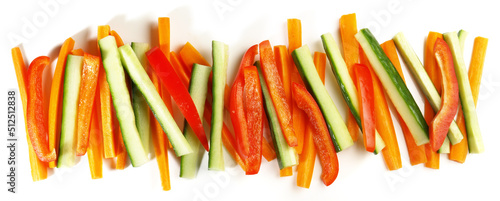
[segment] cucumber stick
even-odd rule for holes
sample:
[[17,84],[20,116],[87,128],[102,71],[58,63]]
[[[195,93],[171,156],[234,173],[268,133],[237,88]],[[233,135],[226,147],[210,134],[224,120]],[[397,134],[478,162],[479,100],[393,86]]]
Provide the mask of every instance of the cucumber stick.
[[459,39],[456,32],[450,32],[444,34],[444,38],[449,46],[453,56],[455,70],[459,87],[459,91],[460,99],[462,105],[463,113],[464,114],[467,133],[470,153],[480,153],[484,152],[484,146],[482,138],[480,131],[478,119],[473,98],[471,90],[467,71],[463,57],[462,52],[460,45]]
[[[431,106],[436,113],[440,110],[441,106],[441,98],[433,83],[427,73],[424,67],[420,61],[418,57],[410,45],[407,41],[404,35],[400,31],[393,39],[400,54],[413,75],[416,79],[418,84],[422,90]],[[456,144],[460,142],[463,138],[463,136],[455,121],[453,121],[450,126],[447,136],[452,144]],[[445,140],[443,146],[447,145]]]
[[458,33],[458,35],[461,51],[463,55],[464,46],[465,44],[465,40],[468,35],[468,32],[464,30],[461,30]]
[[[359,112],[359,100],[357,96],[357,90],[351,77],[349,73],[348,68],[342,56],[339,48],[331,33],[328,33],[321,36],[324,49],[329,60],[331,65],[332,70],[336,78],[338,84],[341,90],[343,97],[355,119],[359,127],[362,129],[361,118]],[[384,142],[377,130],[375,132],[376,137],[375,154],[379,153],[385,146]]]
[[292,56],[296,66],[307,88],[318,104],[324,116],[325,121],[328,127],[332,141],[337,152],[345,149],[354,144],[353,141],[347,129],[347,127],[343,120],[334,103],[330,97],[317,72],[308,46],[304,46],[297,49],[292,52]]
[[221,42],[217,41],[213,41],[212,44],[213,71],[212,88],[212,93],[213,101],[212,110],[213,108],[210,136],[209,164],[209,169],[213,170],[224,171],[224,162],[222,148],[222,142],[221,135],[223,124],[224,100],[224,94],[225,90],[227,69],[228,57],[228,46]]
[[[144,97],[140,91],[136,84],[132,83],[132,106],[134,111],[137,128],[139,133],[142,144],[147,155],[151,152],[150,146],[152,142],[151,140],[150,117],[150,110],[148,105]],[[149,43],[138,43],[132,42],[131,46],[140,62],[145,69],[149,68],[148,67],[148,62],[146,57],[146,53],[150,48]]]
[[274,147],[277,152],[277,156],[278,162],[280,169],[283,169],[289,167],[294,166],[298,164],[298,157],[297,153],[294,148],[289,146],[286,141],[283,135],[275,109],[267,86],[260,67],[260,63],[256,61],[257,70],[258,68],[260,81],[264,102],[265,110],[269,124],[270,129],[273,140]]
[[128,45],[122,45],[118,50],[124,66],[133,82],[137,87],[144,97],[154,115],[165,132],[177,156],[181,156],[192,152],[191,148],[168,110],[148,75],[130,46]]
[[83,63],[83,56],[68,55],[66,65],[64,78],[62,112],[61,126],[60,143],[58,161],[57,168],[66,167],[73,167],[76,161],[76,130],[77,112],[82,69]]
[[[200,166],[204,153],[204,149],[201,144],[199,140],[192,129],[185,120],[184,134],[193,151],[192,153],[181,156],[180,177],[185,178],[195,178],[198,170]],[[204,112],[205,103],[207,92],[207,85],[209,76],[213,68],[204,65],[194,64],[192,69],[191,80],[189,87],[189,92],[197,109],[199,116],[202,117]]]
[[106,72],[106,76],[109,86],[118,121],[120,126],[124,143],[132,165],[136,167],[140,166],[149,160],[143,147],[136,125],[134,113],[131,103],[129,91],[126,82],[125,73],[120,58],[115,39],[113,36],[107,36],[99,41],[103,64],[104,68]]
[[391,62],[385,54],[375,38],[367,28],[360,30],[355,36],[369,60],[372,67],[385,89],[387,94],[397,110],[410,130],[417,145],[425,144],[429,142],[428,132],[429,128],[418,106],[403,80]]

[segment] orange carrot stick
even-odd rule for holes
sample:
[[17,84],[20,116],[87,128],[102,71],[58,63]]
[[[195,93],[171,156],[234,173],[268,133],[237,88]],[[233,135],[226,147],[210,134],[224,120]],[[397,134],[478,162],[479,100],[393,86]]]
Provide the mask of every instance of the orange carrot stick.
[[[304,138],[304,146],[302,154],[299,155],[299,160],[297,180],[297,186],[305,188],[309,188],[311,183],[316,155],[316,151],[313,139],[313,133],[314,131],[312,126],[308,123],[306,127],[306,132]],[[325,81],[326,53],[314,52],[314,63],[317,71],[324,85]]]
[[189,79],[190,75],[188,75],[184,69],[185,67],[185,65],[178,54],[173,51],[169,53],[169,60],[171,63],[178,76],[180,77],[185,87],[189,88]]
[[292,167],[287,167],[280,170],[280,177],[284,177],[291,176],[293,175],[293,171]]
[[91,174],[91,179],[97,179],[102,178],[102,171],[103,163],[102,158],[103,160],[102,140],[101,131],[99,127],[99,117],[100,113],[98,112],[99,104],[98,99],[95,99],[90,125],[89,144],[87,151],[87,154],[89,162],[89,166]]
[[[298,19],[288,19],[287,21],[288,33],[289,53],[288,57],[290,62],[289,68],[290,72],[290,83],[294,82],[304,86],[304,84],[296,67],[294,63],[291,59],[291,53],[296,49],[302,46],[302,42],[301,21]],[[297,140],[297,144],[296,149],[298,154],[301,154],[303,148],[305,128],[306,128],[306,116],[303,110],[299,109],[294,100],[291,106],[293,126],[295,131],[295,133]],[[289,95],[291,96],[293,100],[293,95]]]
[[166,17],[159,17],[158,20],[158,30],[159,42],[159,46],[162,51],[165,55],[168,55],[170,51],[170,18]]
[[[469,78],[471,89],[475,104],[477,107],[477,103],[482,74],[487,46],[488,40],[487,38],[480,37],[476,37],[473,48],[471,61],[470,63],[468,76]],[[451,146],[449,157],[449,159],[460,163],[464,163],[468,152],[468,143],[465,126],[465,119],[464,119],[462,107],[459,107],[459,110],[457,118],[457,123],[464,136],[463,140],[459,143]]]
[[118,47],[120,47],[124,45],[124,43],[122,39],[115,30],[111,30],[110,35],[111,35],[115,38],[117,46]]
[[[402,131],[404,136],[408,151],[411,165],[415,165],[427,162],[425,151],[425,145],[417,146],[412,136],[411,132],[404,122],[399,114],[396,114],[399,123],[400,123]],[[381,46],[388,57],[389,58],[404,81],[404,77],[398,56],[396,51],[394,42],[391,40],[387,40],[389,41],[384,42]]]
[[75,49],[73,50],[72,50],[70,54],[78,56],[84,56],[84,51],[81,49]]
[[[27,70],[22,53],[18,47],[16,47],[11,50],[12,57],[18,83],[20,96],[22,103],[24,119],[27,120],[26,116],[27,106],[27,87],[26,85],[28,81],[27,78]],[[47,168],[48,164],[44,162],[40,161],[35,153],[28,134],[26,134],[28,143],[29,151],[29,158],[31,170],[31,173],[33,181],[38,181],[43,180],[47,178]],[[27,123],[25,126],[27,131]]]
[[[110,91],[106,76],[106,73],[104,69],[101,60],[100,64],[98,88],[99,93],[101,120],[101,126],[103,142],[104,158],[112,158],[116,157],[117,153],[116,154],[117,144],[115,143],[114,132],[115,134],[114,128],[115,130],[113,119],[114,114],[113,112],[114,108],[112,103]],[[98,40],[110,35],[110,28],[108,25],[98,26]]]
[[268,162],[271,161],[276,158],[276,154],[269,141],[265,138],[263,138],[262,143],[262,154],[264,157]]
[[[385,142],[386,146],[382,151],[385,163],[389,170],[396,170],[401,168],[402,164],[400,152],[393,123],[386,99],[385,97],[386,95],[378,78],[372,70],[371,72],[374,79],[374,86],[375,104],[375,119],[376,127],[380,135]],[[390,59],[392,63],[399,63],[399,59],[395,48],[394,43],[384,43],[386,44],[382,47]]]
[[[61,122],[62,108],[62,92],[63,88],[64,72],[66,64],[66,59],[68,55],[72,50],[74,46],[75,41],[71,38],[66,39],[61,47],[52,81],[51,89],[48,115],[49,115],[48,129],[49,137],[49,150],[55,149],[57,154],[58,153]],[[56,167],[57,163],[57,160],[49,163],[49,167],[52,168]]]
[[[339,23],[343,52],[344,59],[348,68],[351,78],[353,78],[353,73],[352,66],[359,61],[359,45],[357,41],[354,36],[357,32],[356,13],[351,13],[353,14],[344,15],[340,18]],[[347,126],[348,130],[352,137],[353,141],[357,141],[359,134],[360,129],[357,123],[355,118],[352,114],[348,107],[347,112]]]
[[[437,38],[442,38],[442,33],[430,32],[427,38],[426,44],[424,52],[424,67],[437,90],[440,95],[442,88],[441,80],[440,71],[435,58],[434,53],[434,45]],[[427,158],[427,162],[425,163],[425,167],[436,169],[439,169],[439,163],[440,155],[433,151],[429,143],[425,145],[426,154]],[[425,103],[424,118],[430,126],[430,123],[434,117],[435,113],[427,100]]]

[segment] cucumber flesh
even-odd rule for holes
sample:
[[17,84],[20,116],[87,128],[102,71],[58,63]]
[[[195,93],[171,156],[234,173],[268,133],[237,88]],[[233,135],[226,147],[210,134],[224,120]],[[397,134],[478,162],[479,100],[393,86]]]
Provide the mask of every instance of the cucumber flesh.
[[[426,96],[428,101],[435,112],[439,111],[441,107],[441,98],[433,83],[427,73],[424,67],[416,54],[410,45],[407,41],[404,35],[400,31],[393,39],[400,54],[413,75],[416,79],[418,84]],[[453,121],[450,126],[447,136],[448,140],[453,144],[459,143],[463,138],[463,136],[455,121]]]
[[458,33],[458,35],[461,51],[463,55],[463,53],[466,37],[468,36],[468,32],[464,30],[460,30]]
[[142,165],[149,160],[141,141],[136,125],[135,117],[131,102],[130,95],[127,85],[125,74],[120,58],[115,39],[113,36],[107,36],[99,41],[103,64],[104,68],[106,72],[106,76],[109,86],[118,121],[121,129],[123,141],[130,159],[132,166],[137,167]]
[[[150,110],[146,100],[135,83],[132,82],[132,104],[136,120],[136,123],[142,144],[146,153],[147,154],[151,153],[151,148],[152,140],[151,142],[150,115]],[[142,65],[146,70],[148,63],[145,53],[150,49],[149,43],[140,43],[132,42],[131,46]]]
[[[328,33],[321,36],[324,48],[331,65],[330,65],[335,76],[340,89],[342,93],[343,97],[351,112],[355,118],[358,125],[362,130],[361,119],[359,112],[359,100],[357,94],[357,90],[351,77],[349,73],[348,68],[342,56],[339,48],[331,33]],[[381,137],[378,131],[375,131],[376,141],[375,149],[374,153],[377,154],[385,147],[385,143]]]
[[223,124],[224,100],[224,94],[226,82],[227,67],[228,59],[228,46],[221,42],[217,41],[213,41],[212,44],[213,71],[212,88],[213,103],[212,108],[213,109],[210,136],[209,164],[209,170],[224,171],[224,162],[222,148],[222,142],[221,135]]
[[[199,140],[192,129],[185,120],[184,136],[185,136],[193,151],[192,153],[181,156],[180,177],[185,178],[195,178],[198,170],[200,166],[204,153],[204,149],[201,144]],[[197,64],[194,64],[192,69],[191,80],[189,87],[189,92],[197,109],[199,116],[202,117],[204,112],[205,103],[207,92],[207,85],[209,76],[212,70],[211,67],[206,66]]]
[[130,77],[133,82],[142,93],[157,120],[166,134],[177,156],[181,156],[192,152],[192,150],[170,113],[151,80],[130,46],[128,45],[124,45],[118,48],[120,54],[121,60]]
[[444,34],[444,38],[449,46],[453,56],[455,70],[459,87],[459,91],[460,99],[462,106],[466,126],[469,148],[469,153],[480,153],[484,152],[484,146],[481,133],[480,131],[478,119],[472,94],[469,80],[467,71],[460,46],[459,40],[456,32],[450,32]]
[[57,166],[58,168],[75,166],[76,158],[76,130],[77,112],[82,69],[83,65],[83,56],[68,55],[66,65],[64,78],[62,111],[60,143],[59,154],[57,162]]
[[418,106],[403,80],[391,62],[385,54],[375,38],[367,28],[360,30],[355,36],[365,53],[373,69],[377,75],[392,102],[408,127],[412,132],[413,137],[417,145],[425,144],[429,142],[428,133],[429,128]]
[[294,148],[289,146],[286,141],[283,135],[275,109],[267,86],[261,70],[260,63],[256,61],[256,65],[259,73],[260,83],[262,91],[265,110],[269,124],[270,129],[274,147],[277,152],[277,158],[280,169],[283,169],[289,167],[294,166],[298,164],[298,157],[297,153]]
[[309,49],[307,45],[306,45],[293,51],[292,56],[296,66],[307,88],[318,104],[324,116],[325,121],[328,127],[332,141],[337,152],[339,152],[353,145],[353,141],[342,118],[335,105],[328,93],[317,72]]

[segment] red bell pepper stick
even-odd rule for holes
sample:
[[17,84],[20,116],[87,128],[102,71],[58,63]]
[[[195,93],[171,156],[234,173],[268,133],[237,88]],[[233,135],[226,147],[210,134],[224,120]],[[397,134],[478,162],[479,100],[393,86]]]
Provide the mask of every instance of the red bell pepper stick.
[[245,160],[248,154],[249,150],[247,129],[246,118],[245,114],[243,98],[244,84],[244,78],[241,72],[244,67],[253,65],[255,57],[258,53],[258,46],[254,45],[248,49],[243,58],[240,65],[237,75],[230,92],[230,98],[229,105],[230,115],[233,126],[235,132],[236,144],[236,149],[239,155]]
[[81,84],[80,85],[80,91],[78,108],[77,131],[77,144],[76,155],[81,156],[86,153],[89,141],[90,130],[91,120],[93,109],[94,100],[96,92],[97,85],[99,72],[100,58],[86,53],[84,53],[83,71]]
[[354,66],[355,78],[358,90],[358,97],[362,97],[359,100],[361,121],[363,130],[363,138],[366,150],[369,152],[374,152],[375,148],[375,140],[374,107],[374,92],[372,79],[371,74],[369,68],[361,64],[355,64]]
[[267,40],[259,44],[260,57],[263,73],[267,86],[269,86],[269,91],[274,105],[277,112],[278,119],[283,132],[283,134],[289,146],[294,147],[298,145],[297,137],[295,135],[290,107],[287,103],[283,85],[279,76],[278,70],[277,70],[275,58],[270,42]]
[[43,108],[42,77],[44,68],[49,65],[50,61],[49,57],[41,56],[32,61],[28,69],[28,89],[27,112],[27,119],[28,131],[32,146],[37,156],[41,161],[46,162],[55,161],[57,157],[55,149],[49,150],[48,137],[48,124],[44,114]]
[[322,168],[322,173],[321,178],[326,186],[328,186],[334,182],[338,174],[339,167],[338,162],[337,155],[334,148],[333,143],[330,138],[329,132],[320,109],[314,99],[309,93],[305,87],[300,85],[296,83],[293,83],[293,97],[299,108],[303,110],[306,114],[314,130],[313,136],[313,140],[319,157]]
[[243,72],[245,84],[244,83],[245,97],[245,109],[246,113],[248,141],[249,147],[249,152],[247,160],[247,169],[246,174],[249,175],[258,173],[260,168],[262,156],[262,143],[263,131],[262,127],[263,121],[263,102],[262,95],[258,73],[257,68],[254,66],[244,67]]
[[152,68],[163,84],[167,89],[179,107],[183,115],[191,127],[194,131],[201,143],[207,151],[209,150],[207,138],[204,130],[202,122],[197,112],[193,101],[187,89],[183,84],[181,80],[177,75],[171,64],[161,50],[157,46],[146,53],[146,55],[150,63]]
[[437,38],[434,46],[434,50],[437,63],[441,72],[443,90],[441,95],[442,99],[441,108],[435,116],[431,123],[429,135],[430,137],[430,143],[433,151],[437,151],[443,143],[449,129],[449,127],[455,116],[458,110],[459,100],[459,92],[457,79],[455,73],[453,59],[451,52],[446,42],[442,38]]

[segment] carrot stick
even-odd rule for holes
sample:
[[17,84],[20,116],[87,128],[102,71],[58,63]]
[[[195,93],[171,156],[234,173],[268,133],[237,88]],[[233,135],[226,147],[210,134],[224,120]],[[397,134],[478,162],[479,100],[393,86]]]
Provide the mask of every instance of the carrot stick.
[[[344,59],[348,68],[351,78],[353,78],[353,73],[352,66],[359,61],[359,45],[357,41],[354,36],[357,32],[356,13],[351,13],[353,14],[344,15],[340,18],[339,23],[343,52]],[[347,110],[347,126],[348,130],[352,137],[353,141],[357,141],[359,134],[360,129],[356,121],[349,108]]]
[[162,51],[165,55],[168,55],[170,51],[170,18],[166,17],[159,17],[158,20],[158,30],[159,42],[159,46]]
[[[308,123],[306,127],[306,132],[304,138],[304,148],[302,154],[299,155],[299,160],[297,180],[297,186],[305,188],[309,188],[312,178],[314,167],[316,155],[316,151],[313,139],[313,130],[312,126]],[[324,85],[325,81],[326,53],[314,52],[314,63],[317,71]]]
[[[116,154],[117,145],[114,138],[115,129],[114,125],[113,120],[114,113],[113,112],[114,108],[112,103],[110,91],[106,76],[106,73],[104,69],[101,60],[100,64],[98,88],[99,93],[101,120],[101,125],[103,142],[104,154],[104,158],[112,158],[116,157],[117,153]],[[98,40],[110,35],[110,29],[109,25],[98,26]]]
[[276,154],[269,141],[265,138],[263,138],[262,143],[262,154],[264,157],[268,162],[271,161],[276,158]]
[[[437,38],[442,38],[442,33],[430,32],[427,38],[426,44],[424,52],[424,67],[437,90],[440,95],[442,88],[441,80],[440,71],[435,58],[434,53],[434,45]],[[440,155],[432,150],[430,143],[425,145],[426,155],[428,160],[425,164],[425,167],[436,169],[439,169],[439,163]],[[424,117],[429,125],[435,115],[434,111],[430,105],[428,101],[425,101]]]
[[[404,136],[408,151],[411,165],[415,165],[427,162],[425,151],[425,145],[417,146],[416,144],[410,130],[404,122],[399,114],[396,114],[399,123],[400,123],[402,131]],[[396,50],[394,42],[391,40],[387,40],[389,41],[384,42],[381,46],[388,57],[389,58],[404,81],[404,76],[402,70]]]
[[189,79],[190,75],[188,75],[184,69],[186,68],[185,65],[178,54],[173,51],[169,53],[169,60],[174,68],[174,69],[179,77],[180,77],[184,85],[188,88],[189,88]]
[[[294,63],[291,59],[291,53],[296,49],[302,46],[302,42],[301,21],[298,19],[288,19],[287,22],[288,32],[289,54],[289,60],[291,64],[289,65],[290,73],[290,83],[294,82],[304,86],[304,84],[296,67]],[[299,109],[294,100],[291,106],[293,126],[295,131],[296,138],[298,143],[296,149],[298,154],[301,154],[303,148],[305,128],[306,128],[306,116],[303,110]],[[293,95],[289,95],[291,96],[293,101]]]
[[[25,121],[26,123],[27,99],[27,70],[22,53],[18,47],[16,47],[11,50],[12,57],[18,83],[20,96],[22,101],[23,113]],[[26,134],[28,143],[29,151],[29,158],[31,170],[31,173],[33,181],[38,181],[43,180],[47,178],[47,170],[48,164],[44,162],[40,161],[35,153],[28,134]],[[27,131],[27,124],[25,124]]]
[[[371,70],[374,85],[373,86],[374,90],[375,114],[375,119],[376,127],[385,143],[386,147],[382,151],[385,163],[389,170],[396,170],[402,167],[401,157],[399,148],[393,123],[391,116],[385,96],[386,96],[378,76]],[[396,51],[395,46],[391,46],[388,48],[384,49],[384,52],[389,52],[385,54],[390,54],[392,58],[391,63],[399,62]],[[363,61],[366,58],[363,52]]]
[[[484,63],[488,40],[487,38],[479,37],[475,37],[474,44],[471,61],[470,63],[468,76],[470,81],[471,89],[474,100],[475,105],[477,106],[478,97]],[[451,146],[450,154],[449,155],[449,159],[460,163],[464,163],[468,152],[468,143],[465,126],[465,119],[464,119],[462,107],[459,107],[459,110],[457,118],[457,123],[464,136],[463,140],[459,143]]]
[[117,47],[120,47],[124,45],[124,43],[122,39],[115,30],[111,30],[110,35],[114,36],[116,41]]
[[70,54],[78,56],[84,56],[84,51],[81,49],[75,49],[73,50],[72,50]]
[[99,127],[99,117],[100,113],[98,111],[99,106],[99,102],[96,98],[94,103],[90,126],[89,139],[89,145],[87,150],[87,154],[89,162],[89,166],[91,174],[91,179],[97,179],[102,178],[102,171],[103,163],[102,158],[103,160],[102,140],[101,131]]
[[284,177],[291,176],[293,175],[293,171],[292,167],[286,167],[288,168],[281,169],[280,172],[280,177]]
[[[59,139],[61,123],[62,107],[62,92],[63,88],[64,72],[66,64],[66,60],[67,56],[72,50],[74,46],[75,41],[71,38],[66,39],[61,47],[52,81],[50,97],[49,110],[48,114],[49,116],[48,128],[49,140],[49,150],[55,149],[58,154],[59,143]],[[54,168],[57,164],[57,160],[48,164],[50,168]]]

